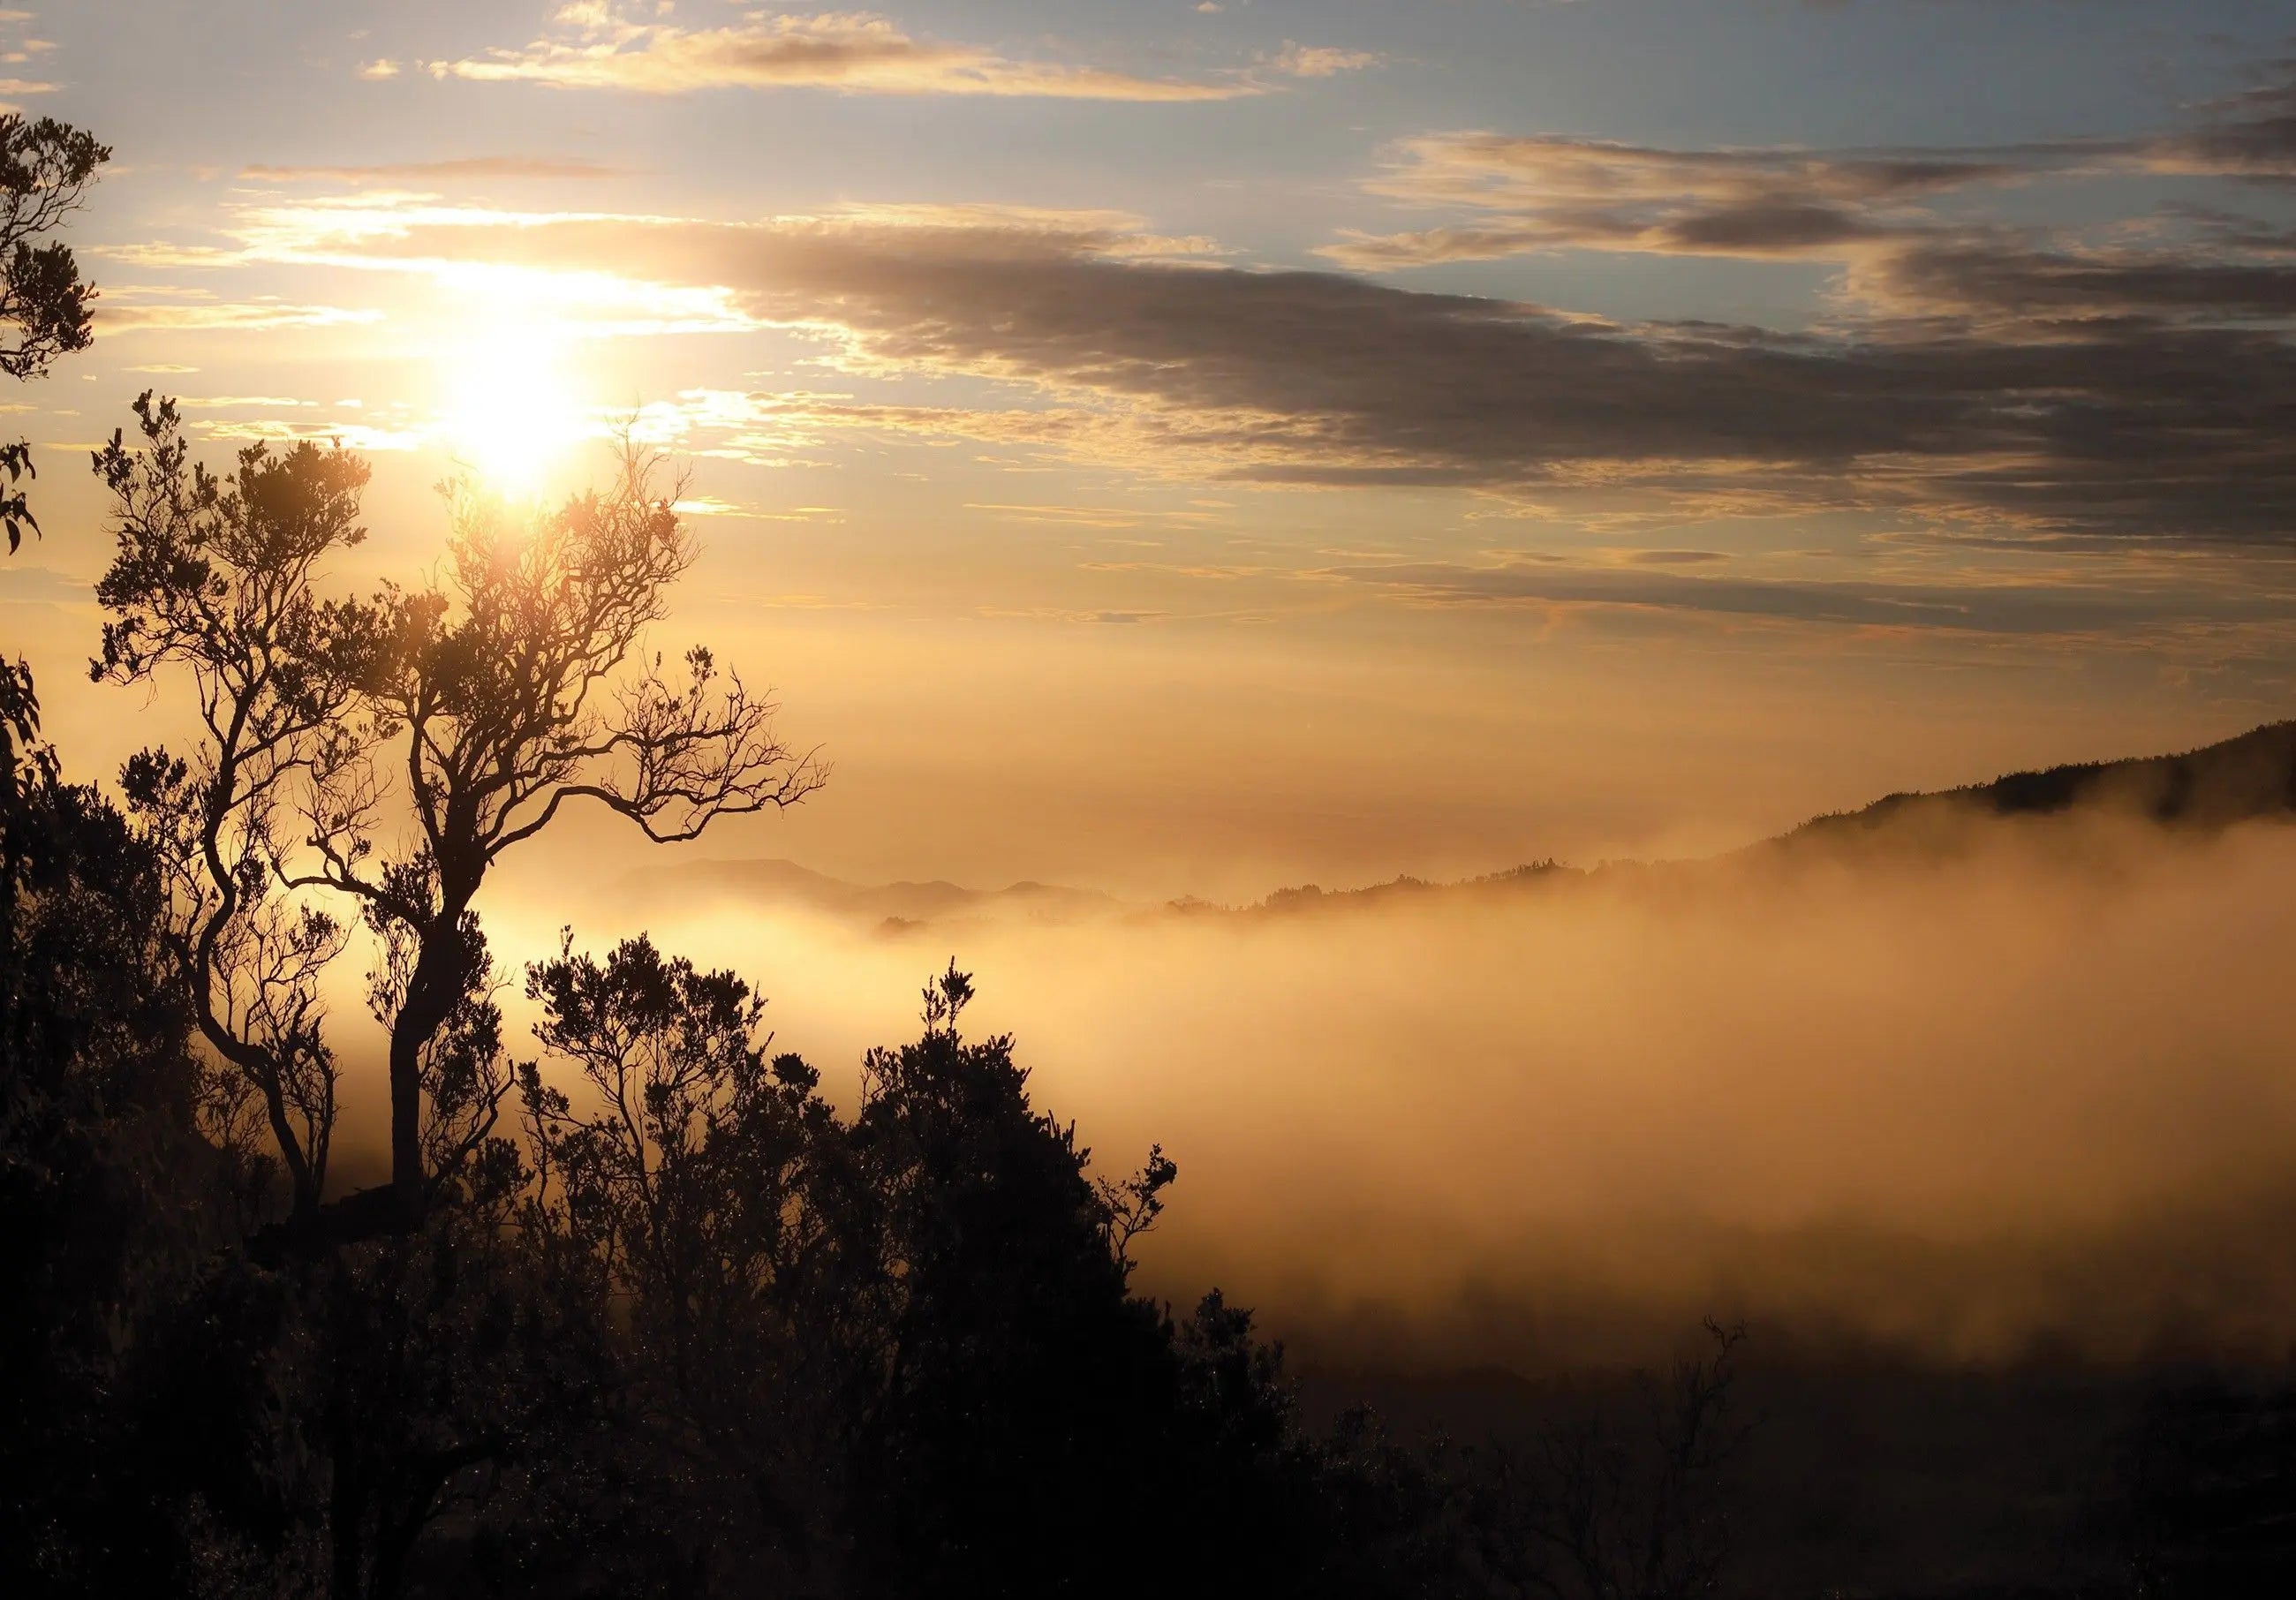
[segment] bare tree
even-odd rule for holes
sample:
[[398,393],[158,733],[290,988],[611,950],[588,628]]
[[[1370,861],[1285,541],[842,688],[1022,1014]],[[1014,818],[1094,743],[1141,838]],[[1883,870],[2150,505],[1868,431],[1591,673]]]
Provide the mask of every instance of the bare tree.
[[316,1212],[324,1189],[335,1113],[336,1063],[322,1035],[318,975],[344,948],[346,927],[276,886],[304,787],[357,743],[357,695],[373,661],[378,615],[369,607],[318,599],[313,586],[326,558],[364,538],[356,518],[368,469],[351,454],[304,443],[280,455],[250,445],[227,480],[191,461],[175,405],[144,394],[135,405],[145,448],[130,449],[118,432],[94,464],[113,498],[118,554],[96,590],[108,612],[95,680],[148,685],[168,666],[185,669],[196,695],[201,737],[188,756],[150,748],[129,761],[121,780],[131,809],[158,844],[171,897],[166,940],[187,983],[201,1035],[228,1070],[210,1105],[227,1140],[250,1109],[270,1130],[299,1218]]
[[1732,1397],[1743,1330],[1707,1322],[1707,1351],[1680,1359],[1664,1374],[1639,1374],[1635,1389],[1644,1415],[1630,1424],[1602,1406],[1546,1428],[1529,1451],[1504,1448],[1492,1453],[1481,1544],[1484,1561],[1515,1595],[1545,1595],[1555,1600],[1685,1600],[1718,1592],[1732,1549],[1728,1493],[1731,1467],[1750,1430],[1733,1415]]
[[[666,590],[692,566],[696,546],[659,483],[656,460],[631,447],[611,489],[571,499],[556,511],[521,514],[465,485],[449,486],[451,521],[445,585],[384,595],[390,641],[369,686],[378,743],[332,767],[309,820],[320,866],[291,882],[324,884],[356,897],[377,931],[406,942],[405,972],[390,991],[392,1195],[402,1223],[421,1215],[438,1175],[425,1170],[423,1113],[424,1052],[487,978],[475,938],[473,902],[496,860],[549,826],[570,800],[592,800],[627,818],[658,843],[692,840],[719,816],[798,804],[827,775],[814,754],[794,751],[774,734],[775,703],[718,669],[708,649],[690,650],[677,673],[639,655],[644,632],[666,615]],[[416,829],[410,844],[378,857],[376,830],[389,790],[382,775],[382,750],[404,780]]]

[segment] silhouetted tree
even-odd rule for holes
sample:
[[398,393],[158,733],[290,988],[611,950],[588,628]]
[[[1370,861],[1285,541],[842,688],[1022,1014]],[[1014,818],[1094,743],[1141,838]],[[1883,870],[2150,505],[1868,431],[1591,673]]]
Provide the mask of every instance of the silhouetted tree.
[[1731,1550],[1731,1466],[1748,1433],[1730,1406],[1744,1330],[1707,1323],[1708,1350],[1679,1360],[1662,1374],[1637,1374],[1638,1414],[1624,1416],[1597,1404],[1546,1428],[1529,1449],[1494,1448],[1485,1462],[1481,1481],[1480,1553],[1489,1570],[1518,1594],[1543,1594],[1566,1600],[1683,1600],[1717,1591]]
[[2148,1597],[2285,1593],[2296,1571],[2296,1383],[2284,1368],[2276,1373],[2188,1369],[2149,1396],[2115,1463],[2118,1491],[2095,1510],[2100,1544],[2120,1554],[2131,1593]]
[[817,1074],[795,1054],[767,1055],[759,1001],[731,973],[703,973],[640,939],[623,943],[603,964],[570,949],[529,970],[528,992],[544,1009],[537,1037],[579,1080],[579,1102],[527,1064],[522,1082],[537,1177],[529,1214],[537,1238],[562,1240],[622,1307],[631,1361],[647,1377],[628,1391],[627,1439],[683,1487],[676,1504],[643,1497],[622,1509],[700,1571],[732,1559],[755,1573],[761,1556],[816,1571],[832,1556],[846,1415],[874,1369],[884,1289],[854,1231],[861,1207],[845,1130],[817,1092]]
[[[29,120],[13,112],[0,117],[0,372],[20,379],[39,375],[60,356],[86,349],[90,341],[94,286],[82,281],[70,247],[51,236],[82,203],[87,188],[111,152],[87,133],[52,119]],[[0,467],[7,472],[7,488],[0,492],[0,516],[12,554],[20,547],[23,529],[39,529],[20,482],[36,474],[28,441],[0,444]]]
[[[1403,1497],[1405,1450],[1372,1445],[1369,1429],[1328,1448],[1303,1436],[1275,1350],[1255,1342],[1248,1315],[1211,1295],[1185,1325],[1129,1291],[1132,1243],[1152,1226],[1177,1169],[1159,1150],[1128,1180],[1098,1177],[1070,1127],[1032,1106],[1009,1038],[967,1041],[957,1030],[972,986],[953,966],[926,989],[922,1038],[865,1061],[861,1104],[848,1120],[820,1100],[815,1071],[792,1054],[770,1055],[759,1004],[740,981],[664,956],[640,938],[598,961],[571,950],[529,971],[547,1057],[521,1070],[537,1177],[529,1237],[595,1267],[629,1364],[617,1397],[620,1428],[572,1446],[557,1485],[533,1486],[552,1529],[582,1528],[580,1573],[550,1567],[548,1542],[506,1523],[488,1536],[490,1559],[539,1591],[611,1568],[615,1592],[832,1594],[856,1596],[1147,1594],[1177,1571],[1210,1571],[1269,1596],[1432,1593],[1407,1567],[1443,1562],[1436,1512],[1450,1492],[1429,1472]],[[1162,1547],[1152,1560],[1136,1547],[1144,1529]]]
[[[119,554],[98,591],[111,614],[96,676],[134,684],[180,668],[195,691],[203,736],[186,755],[149,751],[129,764],[123,784],[172,870],[176,943],[204,1038],[248,1085],[248,1117],[269,1127],[300,1220],[310,1221],[324,1193],[334,1108],[334,1056],[321,1031],[318,975],[344,948],[347,929],[305,898],[320,888],[353,896],[381,948],[368,997],[390,1036],[392,1179],[388,1216],[368,1204],[345,1228],[409,1225],[475,1161],[502,1164],[496,1131],[511,1080],[475,898],[496,859],[550,825],[568,800],[596,800],[660,842],[694,839],[718,816],[798,803],[821,784],[826,769],[773,735],[774,706],[697,647],[676,673],[637,653],[695,549],[645,455],[627,451],[615,488],[523,515],[464,485],[451,487],[448,581],[439,589],[388,589],[374,604],[323,598],[317,590],[329,555],[357,544],[365,464],[341,449],[249,447],[227,480],[191,461],[172,403],[137,401],[142,448],[115,438],[95,464],[113,497]],[[413,816],[412,842],[390,844],[391,806],[401,800]]]
[[158,850],[169,886],[168,941],[186,984],[201,1033],[245,1091],[223,1102],[219,1137],[236,1142],[249,1116],[265,1126],[286,1175],[296,1216],[308,1218],[322,1201],[335,1113],[336,1062],[321,1032],[320,972],[344,948],[346,930],[332,917],[280,891],[305,788],[357,746],[357,693],[371,669],[377,632],[373,611],[318,596],[324,562],[365,538],[357,519],[367,468],[356,455],[305,443],[276,456],[259,443],[242,450],[234,474],[221,480],[191,460],[175,405],[145,393],[135,407],[146,447],[131,451],[118,432],[94,463],[113,499],[118,554],[96,591],[110,613],[94,676],[122,685],[150,684],[167,668],[184,671],[194,693],[201,735],[184,756],[149,748],[127,764],[121,786]]
[[[0,372],[22,380],[41,374],[58,356],[86,348],[91,339],[89,307],[95,291],[79,279],[77,261],[69,247],[51,236],[78,206],[110,151],[85,132],[50,119],[30,122],[13,113],[0,116]],[[39,712],[34,679],[26,662],[0,658],[0,832],[8,829],[19,798],[20,756],[38,745]],[[22,481],[37,475],[28,441],[0,444],[0,467],[7,473],[7,487],[0,492],[0,518],[12,555],[20,548],[24,528],[39,532]],[[12,925],[16,862],[0,871],[0,937]]]
[[166,890],[154,855],[122,815],[93,790],[62,783],[50,751],[18,743],[11,752],[12,804],[0,825],[10,914],[0,928],[0,1282],[9,1286],[0,1336],[0,1588],[13,1593],[102,1592],[134,1575],[126,1554],[147,1531],[126,1520],[129,1501],[117,1488],[133,1444],[115,1398],[148,1328],[220,1233],[206,1219],[226,1212],[237,1175],[198,1136],[195,1119],[207,1086],[186,1047],[184,997],[161,947]]
[[[447,587],[386,594],[389,640],[367,690],[377,716],[373,745],[332,763],[310,833],[324,865],[291,881],[352,894],[378,931],[406,941],[404,973],[381,991],[390,1030],[392,1186],[402,1218],[418,1217],[426,1199],[422,1101],[426,1047],[449,1018],[478,999],[487,979],[472,902],[502,853],[546,829],[569,800],[593,800],[633,821],[654,841],[691,841],[719,816],[799,803],[822,784],[825,769],[774,736],[775,704],[718,669],[708,649],[690,650],[681,673],[665,674],[660,658],[636,661],[644,631],[664,617],[667,588],[691,566],[696,549],[645,455],[630,449],[613,488],[574,498],[555,511],[522,515],[465,486],[452,491]],[[411,846],[375,862],[386,766],[402,773],[417,829]]]

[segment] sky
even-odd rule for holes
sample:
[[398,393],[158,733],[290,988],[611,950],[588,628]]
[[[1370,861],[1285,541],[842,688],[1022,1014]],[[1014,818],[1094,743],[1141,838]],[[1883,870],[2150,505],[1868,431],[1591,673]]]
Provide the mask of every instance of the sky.
[[[1893,791],[2202,743],[2289,714],[2296,658],[2296,5],[2103,0],[1008,0],[834,12],[702,0],[50,3],[0,13],[0,101],[94,129],[115,156],[70,236],[101,289],[94,348],[4,398],[39,462],[43,539],[0,572],[0,629],[39,671],[52,734],[81,770],[104,771],[167,723],[170,707],[84,683],[109,540],[84,458],[146,387],[175,395],[215,459],[256,439],[333,438],[371,457],[370,537],[341,585],[426,571],[444,531],[434,484],[460,467],[521,496],[561,494],[599,474],[619,427],[668,454],[705,546],[660,642],[701,640],[782,695],[783,732],[835,763],[832,785],[800,812],[730,823],[695,849],[722,857],[789,856],[845,876],[1067,881],[1144,896],[1252,898],[1281,883],[1480,874],[1525,860],[1710,851]],[[637,846],[592,818],[530,853],[537,873]]]

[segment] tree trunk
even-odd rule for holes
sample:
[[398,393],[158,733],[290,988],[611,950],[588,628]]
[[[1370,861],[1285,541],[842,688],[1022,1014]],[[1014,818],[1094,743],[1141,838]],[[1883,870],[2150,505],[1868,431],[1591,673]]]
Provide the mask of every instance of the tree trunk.
[[390,1129],[393,1194],[403,1220],[410,1226],[422,1218],[427,1178],[422,1145],[422,1070],[423,1051],[464,996],[472,977],[462,925],[478,886],[477,875],[443,871],[438,906],[420,930],[418,955],[392,1026],[390,1049]]

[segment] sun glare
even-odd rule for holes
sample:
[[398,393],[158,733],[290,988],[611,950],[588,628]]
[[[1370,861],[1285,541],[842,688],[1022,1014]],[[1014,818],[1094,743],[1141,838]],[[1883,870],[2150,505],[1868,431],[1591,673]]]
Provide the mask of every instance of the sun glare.
[[586,432],[586,416],[568,357],[571,341],[563,331],[541,319],[500,316],[441,355],[441,434],[452,456],[500,492],[520,497],[539,495]]

